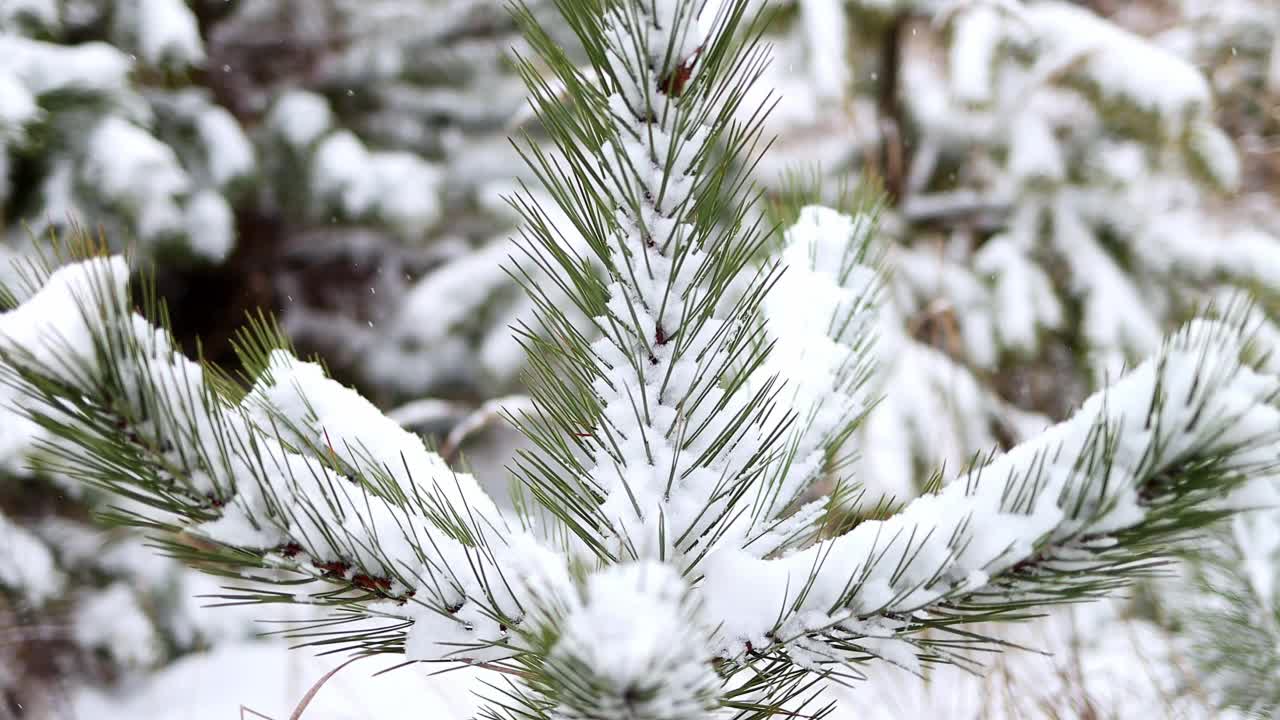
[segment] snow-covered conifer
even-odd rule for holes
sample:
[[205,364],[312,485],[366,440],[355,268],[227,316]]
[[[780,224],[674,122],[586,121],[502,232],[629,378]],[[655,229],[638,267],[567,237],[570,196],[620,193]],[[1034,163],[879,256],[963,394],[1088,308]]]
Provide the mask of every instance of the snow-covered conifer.
[[465,661],[492,672],[487,718],[763,718],[821,711],[823,684],[877,661],[907,668],[961,659],[958,646],[998,649],[976,623],[1018,620],[1040,607],[1099,598],[1143,576],[1188,533],[1221,516],[1240,487],[1272,480],[1280,431],[1279,379],[1259,360],[1242,314],[1202,318],[1151,348],[1155,353],[1058,423],[999,454],[976,458],[950,483],[876,518],[850,518],[843,500],[853,483],[875,484],[848,462],[872,402],[879,282],[874,214],[804,206],[778,242],[758,210],[751,172],[764,149],[760,135],[767,108],[748,105],[769,55],[749,0],[555,0],[583,51],[579,62],[524,8],[515,12],[537,57],[518,61],[545,139],[517,142],[554,210],[527,191],[511,199],[525,220],[510,269],[534,304],[534,319],[514,330],[529,355],[531,408],[510,415],[532,445],[512,463],[520,489],[510,512],[361,396],[295,356],[261,323],[240,338],[246,384],[184,356],[161,325],[153,294],[136,292],[119,257],[91,257],[55,270],[15,309],[0,316],[0,368],[26,418],[52,436],[45,465],[147,507],[114,513],[116,522],[150,529],[172,553],[205,569],[259,583],[284,580],[280,590],[238,584],[228,599],[311,605],[337,614],[322,642],[357,653],[403,653],[409,661]]

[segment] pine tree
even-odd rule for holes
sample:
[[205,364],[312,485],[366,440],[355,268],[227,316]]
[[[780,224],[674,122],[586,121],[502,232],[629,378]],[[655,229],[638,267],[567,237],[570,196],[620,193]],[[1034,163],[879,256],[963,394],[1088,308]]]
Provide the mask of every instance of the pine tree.
[[1183,535],[1228,514],[1231,494],[1274,473],[1280,383],[1259,361],[1245,313],[1195,320],[1068,419],[1002,454],[976,458],[956,480],[880,517],[848,517],[845,500],[852,491],[851,444],[870,407],[877,295],[874,207],[849,215],[814,206],[803,208],[779,244],[759,212],[750,173],[764,151],[759,132],[768,107],[744,106],[767,61],[761,21],[744,0],[556,0],[587,61],[579,64],[522,8],[516,12],[539,59],[518,62],[548,141],[518,144],[557,210],[546,210],[526,191],[511,199],[526,220],[511,271],[537,306],[536,320],[515,330],[528,352],[533,409],[510,418],[534,445],[512,467],[520,485],[513,513],[503,514],[470,475],[459,473],[355,393],[289,353],[267,324],[250,327],[239,343],[248,384],[183,356],[164,329],[158,300],[120,258],[93,257],[35,277],[28,300],[0,318],[4,375],[32,423],[51,435],[43,462],[56,471],[148,507],[115,512],[114,521],[148,530],[170,554],[229,578],[227,600],[327,607],[334,619],[299,631],[316,642],[355,653],[403,653],[410,662],[465,661],[491,670],[488,718],[755,718],[823,714],[822,686],[877,661],[908,667],[966,660],[964,649],[999,647],[973,630],[973,623],[1024,619],[1045,606],[1099,598],[1150,572]]
[[[148,255],[171,257],[176,265],[221,262],[235,245],[232,204],[255,172],[252,146],[237,122],[207,94],[181,81],[207,58],[195,16],[182,1],[142,0],[117,3],[6,2],[0,13],[0,193],[0,276],[13,286],[10,258],[33,251],[34,241],[78,221],[89,224]],[[108,682],[140,673],[215,640],[251,634],[249,619],[236,612],[214,617],[198,610],[194,596],[216,587],[207,577],[153,557],[132,534],[98,527],[87,516],[103,497],[78,483],[32,470],[30,460],[40,430],[17,415],[7,404],[0,412],[0,545],[6,570],[0,577],[0,614],[9,636],[1,653],[0,693],[7,713],[44,713],[72,683]]]

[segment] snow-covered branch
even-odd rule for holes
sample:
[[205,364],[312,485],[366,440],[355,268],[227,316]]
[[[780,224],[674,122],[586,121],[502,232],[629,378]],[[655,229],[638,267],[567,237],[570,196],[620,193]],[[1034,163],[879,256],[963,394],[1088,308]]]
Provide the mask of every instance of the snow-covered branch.
[[[1169,542],[1194,522],[1195,505],[1222,498],[1243,480],[1272,476],[1278,467],[1274,441],[1280,430],[1280,380],[1241,363],[1246,341],[1236,326],[1204,321],[1192,324],[1168,341],[1160,354],[1088,401],[1075,416],[1003,455],[975,467],[937,493],[918,498],[888,520],[863,522],[849,533],[779,559],[759,560],[731,550],[718,551],[704,565],[707,604],[722,622],[723,652],[792,644],[813,652],[814,637],[864,653],[858,638],[885,631],[905,635],[933,621],[1096,595],[1146,567],[1151,542]],[[838,659],[818,649],[818,659]]]
[[[43,288],[17,309],[0,316],[6,379],[24,391],[16,403],[39,425],[62,439],[48,448],[50,469],[118,492],[159,511],[159,516],[120,519],[180,534],[189,554],[230,571],[256,577],[255,568],[278,570],[338,585],[312,596],[292,595],[295,602],[356,607],[358,612],[374,612],[369,603],[384,602],[383,617],[434,619],[430,641],[416,646],[422,658],[463,653],[502,641],[501,613],[518,614],[501,582],[503,564],[494,564],[509,536],[505,521],[471,476],[453,471],[415,435],[406,432],[353,391],[325,378],[320,368],[279,350],[261,356],[262,377],[237,404],[217,388],[226,381],[176,352],[165,333],[128,309],[128,269],[119,258],[71,264],[51,274]],[[446,634],[456,640],[446,647],[434,645]]]

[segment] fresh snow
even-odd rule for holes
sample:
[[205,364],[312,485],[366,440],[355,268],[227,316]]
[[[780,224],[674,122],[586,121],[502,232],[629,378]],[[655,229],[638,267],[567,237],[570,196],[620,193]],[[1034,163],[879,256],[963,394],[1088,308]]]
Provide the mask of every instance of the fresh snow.
[[0,30],[20,20],[34,21],[41,26],[48,27],[55,25],[58,21],[59,13],[58,0],[6,0],[0,7]]
[[282,135],[289,144],[296,149],[302,149],[310,145],[331,129],[333,122],[332,112],[327,102],[322,96],[302,90],[291,90],[282,94],[271,110],[267,121],[274,130]]
[[[323,658],[278,642],[229,643],[182,659],[147,679],[130,683],[115,692],[81,688],[70,700],[75,717],[105,720],[233,720],[257,717],[247,710],[277,720],[288,719],[302,699],[323,676],[346,660],[334,657]],[[374,677],[376,673],[402,663],[396,656],[381,656],[356,662],[333,676],[320,687],[302,717],[306,720],[373,720],[405,714],[406,708],[433,720],[468,720],[477,710],[475,670],[455,667],[444,675],[432,676],[440,668],[412,666]]]
[[[259,549],[303,548],[269,562],[317,575],[326,562],[355,561],[336,573],[352,581],[366,568],[395,579],[391,592],[417,591],[414,601],[374,605],[375,613],[416,621],[405,642],[410,660],[495,659],[505,651],[475,645],[514,637],[491,616],[487,602],[513,615],[562,609],[567,633],[550,657],[568,663],[584,660],[613,688],[634,689],[660,667],[673,692],[654,697],[663,712],[695,714],[711,685],[704,659],[780,643],[803,666],[830,661],[832,650],[808,636],[820,630],[852,639],[890,666],[840,698],[862,716],[979,712],[964,702],[980,685],[919,664],[900,619],[955,593],[1013,592],[990,584],[1000,572],[1048,548],[1064,568],[1081,558],[1080,536],[1112,534],[1146,517],[1136,489],[1145,476],[1196,452],[1246,445],[1233,459],[1242,469],[1271,464],[1275,455],[1248,443],[1276,425],[1274,377],[1236,367],[1243,349],[1223,327],[1201,323],[1162,345],[1169,318],[1238,286],[1280,291],[1276,229],[1259,222],[1227,223],[1196,181],[1231,192],[1246,184],[1246,156],[1213,120],[1209,99],[1233,78],[1200,70],[1196,42],[1173,31],[1152,42],[1069,2],[798,1],[797,21],[763,84],[782,87],[787,98],[768,126],[787,130],[778,148],[843,169],[880,141],[876,107],[861,96],[848,24],[893,7],[923,13],[902,50],[937,62],[903,64],[904,112],[922,134],[903,205],[886,224],[895,238],[881,308],[869,306],[878,282],[871,270],[845,261],[867,218],[808,206],[776,255],[778,280],[763,306],[762,332],[778,346],[748,386],[759,391],[779,381],[775,412],[748,421],[742,444],[759,443],[787,413],[803,420],[785,437],[786,459],[761,464],[777,491],[711,541],[674,542],[712,527],[701,514],[725,479],[753,468],[739,446],[702,468],[694,462],[706,439],[681,448],[685,432],[726,433],[740,398],[713,412],[688,412],[670,399],[706,390],[716,406],[722,387],[703,383],[703,367],[726,359],[715,334],[737,320],[720,308],[686,341],[705,352],[695,364],[662,344],[690,320],[673,296],[698,304],[697,252],[680,267],[657,251],[645,255],[647,275],[610,284],[608,314],[629,326],[638,306],[640,332],[590,338],[605,370],[592,387],[604,409],[596,437],[617,432],[618,456],[600,451],[586,480],[601,492],[610,550],[639,559],[573,581],[544,529],[514,530],[478,485],[315,366],[279,352],[245,401],[193,414],[198,446],[220,432],[259,439],[263,468],[246,459],[185,477],[194,489],[228,499],[220,519],[189,529],[195,535]],[[134,60],[103,43],[68,47],[7,34],[18,18],[53,28],[61,10],[50,0],[12,0],[0,13],[0,201],[10,150],[45,114],[44,99],[67,89],[112,97],[113,114],[79,135],[72,156],[54,158],[38,189],[45,223],[101,201],[133,217],[144,243],[186,234],[196,255],[218,263],[235,247],[235,216],[222,192],[258,171],[256,150],[231,113],[213,106],[191,116],[202,150],[174,152],[142,100],[125,91]],[[505,330],[533,317],[529,302],[505,302],[513,244],[499,239],[426,275],[392,317],[360,338],[361,374],[381,388],[417,393],[463,370],[496,380],[516,377],[522,355]],[[421,131],[390,116],[375,118],[377,140],[343,129],[324,96],[293,89],[265,104],[267,129],[298,156],[316,219],[383,223],[404,241],[417,241],[444,222],[440,193],[455,173],[382,143]],[[705,136],[680,136],[635,108],[667,102],[646,67],[662,63],[676,1],[647,3],[660,22],[638,57],[611,58],[626,80],[607,98],[622,131],[605,145],[606,191],[622,196],[639,186],[653,200],[636,215],[621,212],[610,262],[621,268],[648,237],[679,238],[689,231],[674,207],[698,180],[683,172]],[[164,717],[169,708],[234,715],[231,692],[203,698],[175,691],[223,669],[249,705],[282,719],[306,687],[281,676],[282,649],[246,644],[189,661],[119,696],[85,691],[75,701],[85,717]],[[1061,425],[1021,411],[986,386],[1010,361],[1037,357],[1078,323],[1086,369],[1107,382],[1151,352],[1161,353]],[[21,309],[0,316],[0,343],[32,353],[38,363],[89,357],[88,331],[73,309],[93,271],[124,275],[122,264],[59,270]],[[946,459],[946,489],[908,504],[898,515],[791,554],[772,552],[819,516],[810,491],[836,479],[829,460],[848,455],[865,490],[863,509],[888,496],[899,506],[918,493],[919,465]],[[1182,651],[1152,626],[1084,615],[1109,630],[1085,644],[1076,671],[1131,715],[1153,701],[1109,694],[1154,652],[1158,689],[1176,687],[1167,671]],[[439,532],[422,506],[399,507],[356,489],[314,455],[326,453],[472,510],[494,548],[488,558]],[[201,65],[205,56],[193,14],[180,0],[130,0],[145,21],[134,38],[142,65]],[[81,641],[123,647],[133,663],[148,664],[153,648],[128,587],[116,584],[87,599]],[[0,548],[21,555],[0,576],[34,605],[58,599],[65,583],[43,539],[0,518]],[[155,384],[170,401],[203,389],[202,369],[178,357],[145,321],[132,317],[118,333],[154,345],[154,363],[126,381]],[[1274,603],[1278,539],[1269,515],[1242,515],[1232,527],[1256,595]],[[1084,492],[1071,461],[1101,419],[1117,432],[1117,458],[1105,492]],[[38,429],[11,408],[22,399],[0,390],[0,464],[21,473]],[[306,716],[351,718],[400,712],[421,684],[349,708],[336,680]],[[393,77],[407,69],[400,53],[354,48],[341,72]],[[1187,2],[1205,23],[1240,24],[1258,13],[1244,2]],[[393,87],[378,99],[416,107],[459,103],[463,94]],[[929,196],[930,172],[953,161],[958,147],[975,159],[951,179],[960,188]],[[1025,508],[1007,508],[1003,481],[1033,472],[1043,482]],[[1141,125],[1160,137],[1131,138],[1107,125],[1116,106],[1145,113]],[[1049,705],[1072,691],[1058,667],[1034,682]],[[970,470],[973,453],[1006,439],[1031,440]],[[925,345],[914,332],[925,319],[946,327],[946,349]],[[917,231],[921,217],[943,224],[965,206],[983,207],[945,232]],[[676,57],[689,57],[713,24],[675,38]],[[500,566],[512,584],[490,597],[480,575]],[[1162,435],[1143,425],[1158,387],[1167,399],[1155,412]],[[863,429],[837,448],[839,429],[865,411]],[[275,525],[252,521],[277,504],[293,510]],[[1073,516],[1060,500],[1078,491],[1088,512]],[[440,11],[442,26],[466,16],[465,2]],[[582,255],[584,243],[555,219],[568,248]],[[1261,338],[1280,334],[1263,318],[1246,324]],[[183,581],[183,593],[216,592],[216,584]],[[435,553],[423,559],[410,538],[429,537]],[[1280,76],[1279,43],[1270,52],[1270,83]],[[677,157],[669,179],[651,159]],[[636,372],[629,360],[651,350],[653,361]],[[815,567],[820,571],[803,600],[796,592]],[[1019,710],[984,708],[991,717],[1018,717]],[[683,578],[658,557],[694,570]],[[337,547],[321,529],[337,528]]]
[[155,627],[140,605],[134,589],[125,583],[117,582],[102,590],[94,592],[76,608],[73,631],[76,640],[82,647],[108,650],[126,667],[149,667],[162,657],[163,649]]
[[196,16],[184,0],[133,0],[137,7],[136,25],[140,55],[148,64],[157,66],[171,63],[180,66],[200,65],[203,61],[205,54]]
[[[1067,559],[1071,545],[1086,536],[1101,537],[1140,523],[1146,511],[1139,499],[1140,488],[1154,474],[1177,465],[1189,452],[1235,449],[1237,467],[1246,474],[1275,466],[1274,448],[1256,445],[1280,424],[1280,411],[1268,402],[1280,388],[1280,380],[1239,367],[1241,349],[1231,330],[1204,323],[1195,325],[1169,341],[1161,358],[1144,363],[1109,389],[1090,398],[1076,415],[950,484],[936,494],[919,497],[888,520],[864,522],[848,533],[780,559],[759,560],[733,549],[718,550],[705,562],[705,597],[709,614],[722,622],[720,634],[725,651],[750,643],[763,646],[779,621],[789,635],[868,616],[917,612],[952,594],[981,590],[989,578],[1048,548],[1047,562]],[[1099,425],[1115,432],[1114,457],[1106,467],[1084,472],[1074,467],[1080,457],[1089,457]],[[1009,484],[1036,489],[1006,495]],[[1157,392],[1165,402],[1152,405]]]
[[327,136],[316,149],[314,160],[314,190],[318,196],[334,201],[341,212],[353,219],[375,213],[385,218],[389,225],[407,240],[417,239],[439,216],[441,209],[433,189],[440,183],[440,170],[411,153],[371,151],[350,131],[342,130]]
[[0,515],[0,586],[14,591],[28,605],[39,606],[56,598],[64,586],[65,578],[57,566],[50,550],[39,538]]
[[190,245],[195,254],[210,261],[217,263],[226,259],[235,245],[236,234],[234,213],[223,195],[211,190],[206,189],[198,192],[188,201],[185,210],[185,225],[188,229]]
[[24,126],[37,118],[40,112],[33,93],[12,73],[6,70],[0,70],[0,141],[24,135]]
[[214,185],[221,187],[252,174],[256,164],[254,148],[237,121],[227,110],[217,106],[209,106],[197,116],[196,125],[197,131],[207,151],[207,162]]
[[171,147],[161,142],[145,130],[117,116],[107,116],[92,132],[89,139],[85,175],[101,195],[136,217],[140,233],[145,240],[154,241],[181,235],[185,226],[179,200],[190,188],[191,182]]
[[840,433],[869,409],[871,402],[864,387],[869,371],[865,351],[875,334],[877,315],[874,303],[880,285],[876,271],[860,263],[860,252],[875,252],[865,244],[873,219],[865,214],[851,217],[821,206],[803,207],[796,222],[785,233],[785,247],[781,254],[782,275],[764,300],[765,327],[776,346],[756,376],[759,386],[780,379],[787,383],[780,396],[779,406],[802,420],[792,442],[790,464],[771,504],[781,511],[825,472],[828,454],[837,449]]
[[62,90],[81,90],[108,94],[122,92],[127,84],[127,77],[133,64],[125,54],[110,45],[95,42],[72,46],[62,46],[0,32],[0,56],[6,59],[5,68],[25,84],[32,94],[39,95]]
[[1089,82],[1093,84],[1109,99],[1122,98],[1156,114],[1170,134],[1181,131],[1187,118],[1206,111],[1210,100],[1210,89],[1204,77],[1193,65],[1080,7],[1063,2],[1031,2],[1019,15],[1038,42],[1044,45],[1045,64],[1060,67],[1077,64]]

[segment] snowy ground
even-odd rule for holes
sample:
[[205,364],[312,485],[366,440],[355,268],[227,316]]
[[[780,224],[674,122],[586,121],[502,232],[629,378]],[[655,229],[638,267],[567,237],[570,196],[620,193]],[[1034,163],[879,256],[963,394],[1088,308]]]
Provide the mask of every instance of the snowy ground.
[[[1011,642],[1052,654],[1013,650],[1000,657],[984,659],[985,672],[977,675],[954,667],[936,668],[924,679],[880,662],[869,668],[872,680],[849,687],[833,686],[828,693],[840,703],[831,720],[896,720],[904,718],[945,718],[956,720],[1099,717],[1134,718],[1225,718],[1208,711],[1193,691],[1187,691],[1178,648],[1160,630],[1149,624],[1115,619],[1116,603],[1097,603],[1009,629],[1003,636]],[[110,695],[85,689],[72,697],[70,718],[108,720],[286,720],[319,679],[345,660],[340,657],[318,658],[309,649],[291,650],[280,642],[248,642],[228,645],[182,660],[141,684],[126,685]],[[323,684],[300,717],[304,720],[379,720],[408,717],[436,720],[469,720],[479,705],[474,693],[483,689],[481,672],[461,667],[440,674],[440,666],[416,665],[377,675],[379,671],[397,666],[399,657],[358,659]]]
[[[141,684],[123,687],[111,695],[85,690],[73,696],[71,716],[79,720],[222,720],[257,719],[286,720],[318,680],[346,659],[337,657],[320,658],[305,650],[292,650],[279,642],[248,642],[228,645],[181,660]],[[376,676],[379,671],[396,666],[398,657],[359,659],[330,678],[313,697],[302,716],[306,720],[368,720],[397,717],[463,720],[472,716],[477,704],[471,692],[475,673],[467,668],[432,676],[439,668],[418,665]]]

